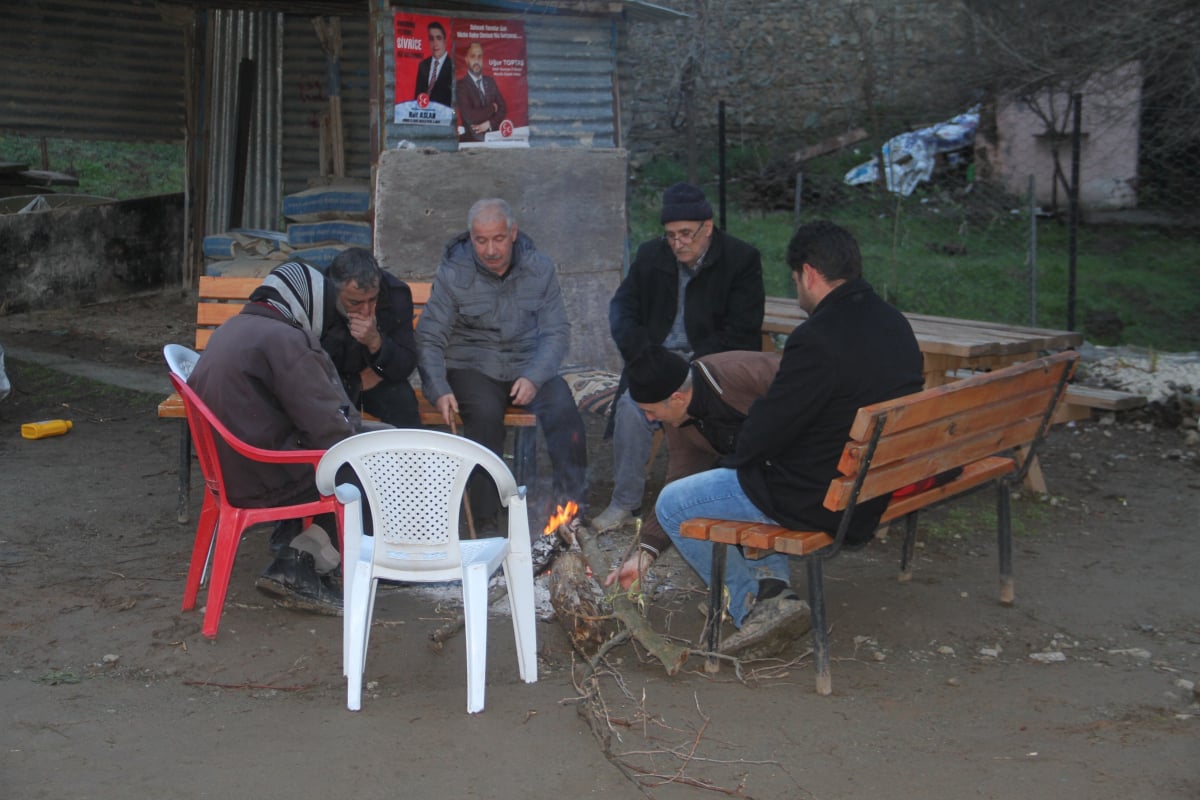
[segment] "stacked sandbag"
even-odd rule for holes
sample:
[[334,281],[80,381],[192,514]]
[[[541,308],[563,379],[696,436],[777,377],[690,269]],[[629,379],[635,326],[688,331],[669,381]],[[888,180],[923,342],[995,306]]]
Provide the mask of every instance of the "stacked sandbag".
[[321,178],[312,180],[308,189],[283,197],[282,212],[287,224],[285,232],[237,229],[204,238],[205,271],[207,275],[262,277],[279,264],[287,261],[300,260],[319,268],[326,268],[341,251],[353,246],[371,248],[374,242],[370,220],[371,196],[369,182],[340,178]]

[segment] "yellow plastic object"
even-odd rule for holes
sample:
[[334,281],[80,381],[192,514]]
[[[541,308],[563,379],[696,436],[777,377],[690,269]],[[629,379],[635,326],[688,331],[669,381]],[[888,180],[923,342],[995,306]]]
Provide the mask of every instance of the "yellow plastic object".
[[21,429],[22,437],[28,439],[39,439],[62,435],[70,431],[73,426],[73,422],[69,420],[54,419],[22,424]]

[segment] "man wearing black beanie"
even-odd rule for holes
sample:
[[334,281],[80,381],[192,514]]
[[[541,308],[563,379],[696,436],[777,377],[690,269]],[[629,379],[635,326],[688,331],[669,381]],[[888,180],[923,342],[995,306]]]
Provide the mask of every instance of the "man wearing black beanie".
[[[764,296],[760,253],[754,247],[714,227],[713,210],[700,187],[678,182],[664,191],[660,218],[665,235],[640,245],[626,277],[612,298],[609,311],[610,331],[627,366],[651,345],[661,346],[687,360],[729,350],[760,351]],[[610,424],[614,453],[614,484],[611,502],[591,523],[598,532],[614,529],[630,521],[641,506],[655,423],[649,423],[627,394],[624,375]]]

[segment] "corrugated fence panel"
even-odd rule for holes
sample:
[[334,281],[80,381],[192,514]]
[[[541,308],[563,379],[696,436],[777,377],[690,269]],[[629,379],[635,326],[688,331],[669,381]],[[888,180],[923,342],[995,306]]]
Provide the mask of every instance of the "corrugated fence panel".
[[[531,147],[615,147],[614,86],[616,64],[615,21],[610,17],[526,16],[523,20],[525,28]],[[417,146],[448,150],[457,150],[457,140],[452,129],[428,126],[396,125],[389,112],[386,130],[387,147],[392,148],[405,139]],[[394,60],[389,58],[385,66],[386,96],[389,105],[395,96]],[[495,15],[481,14],[470,18],[502,18]]]
[[3,0],[0,9],[0,132],[77,139],[181,142],[184,138],[185,89],[184,84],[185,39],[182,28],[164,21],[155,3],[124,0]]
[[[329,109],[328,67],[326,57],[309,16],[288,14],[285,19],[283,58],[283,135],[282,152],[283,194],[288,195],[308,188],[309,179],[320,175],[320,123],[322,114]],[[346,177],[369,180],[371,159],[369,123],[370,55],[369,19],[365,12],[361,17],[341,16],[342,45],[339,63],[341,106],[344,130]]]
[[[281,192],[280,187],[280,111],[281,77],[280,72],[283,26],[281,14],[214,10],[209,12],[209,75],[212,81],[208,89],[207,120],[210,133],[208,159],[207,234],[219,233],[233,226],[277,230],[280,223]],[[253,61],[254,93],[245,170],[243,212],[240,220],[230,220],[236,158],[239,67],[244,58]]]

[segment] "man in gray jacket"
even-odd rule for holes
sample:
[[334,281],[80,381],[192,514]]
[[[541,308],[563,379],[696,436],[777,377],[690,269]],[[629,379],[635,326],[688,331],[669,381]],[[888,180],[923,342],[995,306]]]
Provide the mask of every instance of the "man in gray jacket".
[[[468,230],[447,244],[416,330],[423,392],[449,425],[455,411],[463,418],[465,435],[501,455],[505,436],[503,416],[508,404],[527,407],[535,414],[545,437],[553,467],[554,503],[577,502],[580,520],[586,500],[586,443],[583,422],[567,384],[557,373],[569,346],[570,328],[553,261],[536,250],[533,241],[519,232],[511,208],[502,198],[477,201],[468,212]],[[494,486],[477,474],[471,485],[471,508],[481,531],[498,529],[499,500]]]

